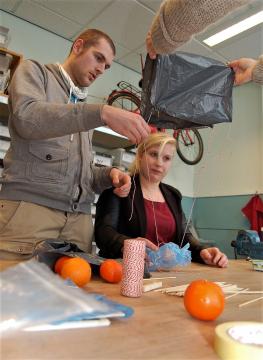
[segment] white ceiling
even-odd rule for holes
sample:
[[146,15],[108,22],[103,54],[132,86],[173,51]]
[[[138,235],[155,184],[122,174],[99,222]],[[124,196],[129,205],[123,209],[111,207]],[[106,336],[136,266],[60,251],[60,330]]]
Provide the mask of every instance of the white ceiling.
[[[162,1],[158,0],[1,0],[0,9],[3,10],[71,41],[86,28],[98,28],[111,36],[116,46],[117,51],[116,62],[141,73],[141,64],[140,53],[145,59],[146,53],[144,40],[153,18]],[[263,26],[260,25],[230,39],[212,49],[202,43],[202,40],[214,33],[258,11],[263,8],[263,0],[254,0],[248,5],[230,14],[222,20],[206,29],[202,34],[198,34],[191,41],[179,48],[180,51],[186,51],[214,58],[223,61],[241,57],[252,57],[256,58],[263,53]]]

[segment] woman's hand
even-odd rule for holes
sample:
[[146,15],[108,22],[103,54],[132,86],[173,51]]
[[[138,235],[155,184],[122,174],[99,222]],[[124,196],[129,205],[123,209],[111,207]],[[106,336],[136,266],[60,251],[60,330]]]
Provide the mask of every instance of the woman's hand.
[[[157,251],[159,248],[158,246],[153,243],[149,240],[145,238],[140,237],[136,238],[136,239],[145,241],[146,247],[147,248],[153,251]],[[149,261],[149,259],[147,254],[145,251],[145,260],[147,264]]]
[[[150,250],[156,251],[160,248],[157,246],[149,240],[145,238],[141,237],[138,237],[131,240],[143,240],[145,243],[147,248],[151,249]],[[123,253],[123,248],[121,250]],[[147,256],[146,254],[146,258],[147,260]]]
[[228,260],[227,256],[223,253],[216,247],[209,247],[211,248],[207,248],[200,251],[200,255],[203,260],[207,265],[211,265],[215,266],[222,267],[222,268],[227,267],[228,261]]
[[151,250],[156,251],[160,248],[149,240],[145,238],[139,237],[136,239],[143,240],[144,240],[147,248]]

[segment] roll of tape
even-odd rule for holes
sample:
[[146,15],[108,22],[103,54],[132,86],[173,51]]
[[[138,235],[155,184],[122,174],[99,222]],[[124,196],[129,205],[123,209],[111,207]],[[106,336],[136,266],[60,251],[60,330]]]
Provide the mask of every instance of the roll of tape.
[[263,323],[257,322],[251,322],[241,321],[239,322],[228,322],[217,326],[215,330],[215,336],[214,347],[216,352],[221,359],[226,360],[246,360],[250,359],[257,360],[263,360]]

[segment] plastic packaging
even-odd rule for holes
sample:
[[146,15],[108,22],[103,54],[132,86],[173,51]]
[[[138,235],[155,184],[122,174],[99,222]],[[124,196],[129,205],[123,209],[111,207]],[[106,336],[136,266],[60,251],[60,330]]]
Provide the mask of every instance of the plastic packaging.
[[126,317],[131,315],[133,311],[129,308],[113,302],[107,301],[105,297],[89,294],[80,288],[68,286],[59,276],[54,274],[46,265],[40,263],[33,259],[10,268],[1,273],[1,310],[0,333],[5,334],[11,331],[41,324],[54,323],[65,321],[71,321],[101,318],[116,316]]
[[177,244],[170,242],[160,247],[158,251],[154,251],[147,248],[146,250],[148,257],[148,261],[149,271],[168,271],[172,269],[178,265],[185,266],[191,263],[191,253],[188,249],[190,245],[187,243],[183,248],[179,248]]
[[141,113],[145,120],[159,128],[179,129],[186,128],[210,126],[217,123],[228,122],[232,122],[232,90],[234,78],[233,71],[226,65],[216,60],[194,54],[179,52],[174,54],[166,55],[158,55],[156,60],[151,60],[148,55],[143,73],[142,92]]

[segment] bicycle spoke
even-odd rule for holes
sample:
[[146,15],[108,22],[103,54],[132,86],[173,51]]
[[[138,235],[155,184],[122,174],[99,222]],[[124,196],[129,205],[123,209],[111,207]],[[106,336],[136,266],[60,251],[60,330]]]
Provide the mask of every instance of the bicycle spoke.
[[122,98],[114,102],[113,106],[116,106],[129,111],[136,112],[134,111],[138,110],[138,107],[128,99],[127,99]]
[[116,93],[109,99],[108,103],[113,106],[129,111],[135,113],[140,113],[139,105],[140,103],[140,99],[136,97],[136,96],[132,94],[128,94],[127,92],[123,93]]

